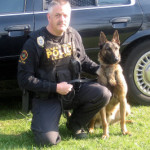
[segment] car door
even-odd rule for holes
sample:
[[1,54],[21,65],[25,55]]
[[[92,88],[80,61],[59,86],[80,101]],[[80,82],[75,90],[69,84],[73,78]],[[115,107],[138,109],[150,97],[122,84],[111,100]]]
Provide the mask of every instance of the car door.
[[33,1],[31,0],[5,0],[1,1],[0,2],[0,67],[1,71],[0,76],[0,80],[7,78],[8,79],[16,78],[17,66],[18,58],[23,44],[27,38],[28,33],[32,31],[33,31],[33,10],[32,12],[33,6]]
[[[136,32],[141,27],[142,21],[142,14],[141,9],[138,3],[138,1],[134,0],[70,0],[72,8],[71,17],[71,21],[70,25],[79,31],[79,32],[82,37],[84,46],[85,46],[86,51],[91,58],[96,61],[97,61],[97,57],[94,57],[97,55],[99,38],[100,31],[104,31],[108,38],[108,39],[112,37],[114,30],[118,30],[120,36],[121,44],[130,36]],[[47,9],[47,2],[52,0],[37,0],[37,4],[36,2],[34,7],[35,23],[35,29],[39,29],[41,27],[45,25],[46,26],[48,22],[46,17]]]
[[[81,5],[81,0],[78,4],[76,0],[76,4],[72,7],[72,12],[71,25],[79,31],[83,39],[84,46],[88,53],[91,58],[92,56],[95,62],[97,58],[95,56],[93,52],[93,51],[97,52],[98,48],[99,37],[100,31],[103,31],[107,36],[109,40],[111,38],[114,31],[114,30],[118,30],[120,36],[121,44],[130,36],[136,32],[140,27],[142,23],[142,14],[141,9],[137,1],[135,0],[96,0],[95,3],[87,3],[87,5]],[[86,1],[82,1],[82,3],[85,2],[84,3],[88,1],[89,0]]]

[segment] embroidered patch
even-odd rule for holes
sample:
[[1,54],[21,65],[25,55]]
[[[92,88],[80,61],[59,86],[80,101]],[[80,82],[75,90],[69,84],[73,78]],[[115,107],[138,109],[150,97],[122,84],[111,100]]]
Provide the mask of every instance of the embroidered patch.
[[42,36],[38,36],[40,37],[37,37],[37,43],[40,47],[44,47],[44,38]]
[[28,57],[28,52],[25,50],[23,50],[20,56],[20,59],[23,61],[27,59]]
[[64,44],[60,46],[55,46],[50,48],[46,48],[47,59],[56,60],[61,59],[66,57],[71,56],[72,52],[72,48],[71,41],[70,43]]

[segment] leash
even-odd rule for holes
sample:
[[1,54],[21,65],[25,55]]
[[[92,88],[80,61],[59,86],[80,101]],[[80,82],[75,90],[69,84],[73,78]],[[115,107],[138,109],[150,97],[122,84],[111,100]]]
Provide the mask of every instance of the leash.
[[71,91],[73,95],[70,99],[66,99],[65,96],[67,95],[63,96],[65,95],[58,95],[58,97],[61,103],[61,107],[64,118],[65,118],[69,119],[68,112],[69,110],[64,109],[63,102],[65,101],[69,103],[67,104],[72,103],[75,93],[75,91],[73,88],[72,91]]
[[70,84],[77,83],[81,83],[92,82],[96,82],[97,80],[98,79],[94,79],[82,78],[84,79],[80,78],[82,79],[75,79],[68,82]]
[[[64,103],[68,103],[68,106],[70,102],[71,104],[73,100],[76,92],[80,92],[79,91],[81,87],[81,83],[94,82],[98,81],[96,80],[98,79],[92,79],[84,78],[82,79],[75,79],[68,82],[69,84],[73,84],[73,85],[74,88],[73,88],[71,92],[70,92],[66,95],[59,95],[60,103],[61,101],[61,106],[64,118],[67,118],[68,120],[68,114],[67,116],[68,110],[65,110],[63,105],[63,101]],[[76,87],[74,87],[74,86],[78,86]]]

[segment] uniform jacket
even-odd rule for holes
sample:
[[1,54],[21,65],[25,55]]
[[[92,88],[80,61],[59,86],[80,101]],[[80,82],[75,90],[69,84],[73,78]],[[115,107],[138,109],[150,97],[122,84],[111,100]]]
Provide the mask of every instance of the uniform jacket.
[[54,36],[48,32],[48,30],[44,27],[40,29],[31,34],[29,38],[25,43],[21,52],[18,65],[18,81],[19,85],[22,89],[26,89],[30,91],[36,92],[49,93],[56,93],[56,86],[58,82],[66,81],[67,82],[73,79],[71,75],[72,71],[70,71],[69,64],[70,60],[73,56],[73,49],[75,49],[75,53],[81,64],[82,71],[92,74],[96,74],[96,72],[99,66],[96,63],[89,59],[89,58],[86,54],[83,46],[82,41],[80,36],[76,30],[70,27],[66,31],[63,36],[59,37]]

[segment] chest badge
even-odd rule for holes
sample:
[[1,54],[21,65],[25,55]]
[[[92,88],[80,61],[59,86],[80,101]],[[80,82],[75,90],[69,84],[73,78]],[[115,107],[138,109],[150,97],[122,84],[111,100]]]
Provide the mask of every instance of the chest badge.
[[44,47],[44,38],[42,36],[38,36],[40,37],[37,37],[37,43],[40,47]]

